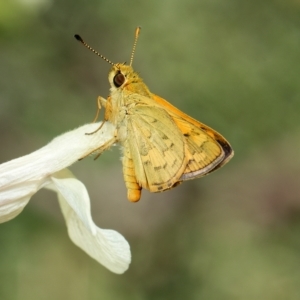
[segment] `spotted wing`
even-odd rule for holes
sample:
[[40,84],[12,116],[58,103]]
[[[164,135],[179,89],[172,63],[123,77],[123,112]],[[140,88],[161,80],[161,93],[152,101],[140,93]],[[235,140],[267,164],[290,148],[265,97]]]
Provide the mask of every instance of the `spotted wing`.
[[137,183],[143,188],[145,188],[152,192],[159,192],[171,188],[174,184],[178,182],[183,173],[186,168],[185,147],[185,143],[184,138],[181,132],[177,127],[174,121],[167,112],[162,108],[148,105],[138,104],[129,110],[127,117],[128,135],[124,145],[124,155],[128,154],[133,161],[134,171]]
[[233,157],[234,153],[228,141],[220,134],[206,125],[194,119],[181,111],[159,96],[151,94],[157,105],[165,108],[183,135],[185,140],[185,153],[187,160],[187,165],[180,179],[181,180],[187,180],[197,178],[205,175],[219,168],[228,162]]

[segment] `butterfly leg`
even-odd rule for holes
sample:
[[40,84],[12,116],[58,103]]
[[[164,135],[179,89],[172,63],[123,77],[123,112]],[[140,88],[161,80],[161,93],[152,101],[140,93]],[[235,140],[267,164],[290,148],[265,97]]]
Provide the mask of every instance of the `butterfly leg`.
[[91,122],[94,123],[97,121],[97,120],[99,116],[99,112],[100,112],[102,105],[105,109],[106,107],[107,100],[104,98],[100,96],[97,99],[97,110],[96,115],[93,121]]
[[123,171],[125,184],[127,188],[127,194],[128,200],[132,202],[136,202],[140,200],[141,194],[141,186],[137,183],[134,166],[130,153],[126,147],[124,147],[123,167]]
[[[107,105],[107,102],[111,101],[109,96],[107,100],[106,99],[100,96],[97,99],[97,110],[96,115],[92,123],[95,123],[97,121],[99,114],[99,113],[101,109],[101,104],[106,109]],[[107,111],[108,110],[105,110],[105,114],[104,119],[100,126],[95,130],[93,132],[87,133],[86,134],[86,135],[90,135],[95,133],[101,129],[105,122],[106,121],[108,120],[107,115]]]
[[97,153],[94,159],[95,160],[106,150],[110,148],[111,146],[117,142],[116,133],[115,136],[111,139],[109,140],[99,147],[89,152],[79,159],[79,161],[92,154],[95,152],[97,152]]

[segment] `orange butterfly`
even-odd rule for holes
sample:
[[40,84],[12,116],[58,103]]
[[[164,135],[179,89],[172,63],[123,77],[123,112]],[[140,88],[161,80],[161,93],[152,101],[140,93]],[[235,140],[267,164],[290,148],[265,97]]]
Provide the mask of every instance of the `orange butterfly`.
[[105,107],[104,121],[98,131],[106,120],[117,126],[115,136],[108,142],[97,150],[104,150],[117,142],[123,146],[123,170],[125,183],[128,191],[128,199],[133,202],[140,200],[142,187],[152,192],[161,192],[173,188],[183,181],[201,177],[219,168],[225,164],[233,157],[234,153],[228,141],[216,131],[187,115],[162,98],[150,92],[147,86],[131,66],[140,28],[138,27],[135,34],[135,40],[129,65],[122,63],[113,63],[86,44],[78,34],[74,36],[89,49],[111,64],[112,68],[108,76],[109,82],[111,86],[109,98],[98,97],[98,104],[97,119],[101,105]]

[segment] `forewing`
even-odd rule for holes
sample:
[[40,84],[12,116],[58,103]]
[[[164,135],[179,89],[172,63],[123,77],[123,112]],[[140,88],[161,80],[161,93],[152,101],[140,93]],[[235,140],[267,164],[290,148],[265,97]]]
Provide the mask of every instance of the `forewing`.
[[188,160],[187,166],[183,173],[181,180],[186,180],[200,177],[217,169],[225,164],[233,157],[234,153],[228,141],[220,134],[208,126],[194,119],[181,111],[159,96],[152,94],[153,99],[158,105],[166,108],[169,114],[173,119],[185,138],[186,148],[186,156]]
[[224,159],[225,153],[219,143],[204,131],[200,128],[189,122],[176,116],[173,116],[173,119],[178,127],[181,131],[184,137],[186,146],[185,153],[187,161],[186,167],[180,179],[183,180],[187,180],[192,179],[203,176],[215,169]]
[[137,181],[142,187],[147,189],[152,192],[159,192],[171,188],[174,184],[178,182],[186,166],[185,149],[185,144],[183,135],[177,127],[174,121],[164,109],[158,107],[146,105],[136,105],[128,111],[128,135],[127,139],[135,169],[135,173]]

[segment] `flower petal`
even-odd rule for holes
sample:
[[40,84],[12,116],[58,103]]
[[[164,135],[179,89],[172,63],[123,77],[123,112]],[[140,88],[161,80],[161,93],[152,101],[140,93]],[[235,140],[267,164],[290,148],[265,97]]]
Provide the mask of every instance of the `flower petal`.
[[59,201],[67,224],[69,235],[73,242],[82,249],[99,262],[115,273],[122,273],[127,270],[131,260],[130,248],[128,243],[123,236],[112,230],[104,230],[97,227],[92,220],[90,210],[90,200],[85,186],[74,177],[71,172],[65,169],[65,168],[104,145],[109,141],[113,141],[115,128],[112,124],[106,121],[101,129],[91,135],[85,134],[94,131],[101,125],[97,124],[89,124],[64,134],[56,138],[44,147],[30,154],[0,165],[0,222],[7,221],[19,214],[28,202],[33,194],[43,187],[55,190],[58,194]]
[[40,187],[40,181],[30,181],[26,183],[19,183],[12,186],[0,189],[0,223],[6,222],[17,216],[22,211],[29,201],[31,197]]
[[[130,246],[123,236],[117,232],[112,230],[104,230],[96,226],[92,220],[90,210],[90,201],[87,190],[81,182],[74,178],[68,178],[60,179],[52,177],[53,184],[51,189],[57,188],[60,205],[67,224],[69,236],[74,243],[83,250],[100,263],[113,272],[120,274],[127,270],[131,260]],[[61,172],[58,176],[61,177]]]
[[69,169],[65,169],[57,173],[52,176],[52,181],[54,185],[55,190],[61,194],[61,198],[65,200],[73,211],[74,211],[77,216],[85,226],[93,235],[96,235],[96,227],[92,220],[91,216],[90,201],[88,193],[83,183],[76,179]]
[[12,202],[9,202],[0,206],[0,223],[6,222],[14,218],[19,214],[20,214],[29,201],[30,200],[30,196],[26,196],[22,198],[20,198],[16,201]]
[[100,123],[88,124],[63,134],[53,139],[50,143],[34,152],[19,158],[7,162],[0,165],[0,188],[16,183],[23,182],[29,180],[39,180],[67,167],[93,151],[113,138],[114,134],[115,126],[108,122],[105,122],[101,129],[93,134],[87,136],[86,133],[92,132],[100,126]]
[[89,124],[80,127],[76,129],[61,135],[52,140],[49,144],[30,154],[7,162],[0,165],[0,222],[4,222],[9,220],[19,214],[26,205],[33,194],[49,182],[49,179],[52,174],[67,167],[93,151],[113,138],[115,127],[107,121],[99,131],[91,135],[86,135],[86,133],[92,132],[97,129],[100,125],[99,123]]

